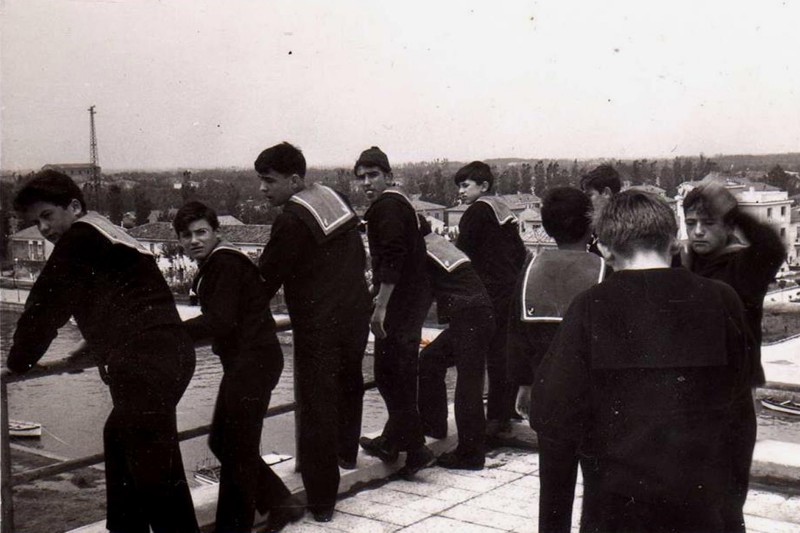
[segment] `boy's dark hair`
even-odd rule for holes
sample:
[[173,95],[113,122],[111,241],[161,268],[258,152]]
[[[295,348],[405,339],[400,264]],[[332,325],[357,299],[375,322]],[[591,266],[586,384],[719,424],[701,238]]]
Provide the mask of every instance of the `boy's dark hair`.
[[21,212],[37,202],[47,202],[63,208],[67,207],[73,199],[78,200],[84,213],[87,209],[83,194],[80,188],[70,177],[63,173],[51,169],[47,169],[39,172],[23,184],[15,196],[13,204],[15,210]]
[[[700,186],[691,190],[686,196],[683,201],[683,208],[684,214],[691,209],[695,209],[700,213],[709,216],[713,216],[713,215],[706,204],[707,198],[704,193],[704,191]],[[725,225],[734,226],[736,217],[739,209],[735,207],[723,215],[722,221]]]
[[620,192],[621,188],[621,179],[619,174],[610,164],[604,164],[598,166],[581,177],[580,186],[583,191],[587,191],[591,188],[601,194],[607,186],[611,190],[612,194],[616,194]]
[[645,249],[662,253],[667,251],[677,234],[677,224],[673,211],[664,200],[657,196],[643,191],[631,189],[613,196],[600,212],[594,214],[594,228],[600,242],[622,256],[631,256],[636,250]]
[[392,171],[387,155],[377,146],[373,146],[368,149],[363,151],[360,155],[354,166],[353,172],[355,173],[359,166],[380,168],[385,173],[391,173]]
[[173,221],[173,227],[177,235],[180,236],[182,232],[187,231],[190,224],[199,220],[206,220],[214,231],[219,230],[219,222],[216,212],[211,208],[199,201],[190,201],[183,205],[177,212]]
[[271,171],[274,171],[284,175],[289,175],[296,174],[302,178],[305,178],[306,168],[306,161],[300,149],[292,145],[287,142],[283,142],[262,151],[254,163],[255,171],[260,174],[266,174]]
[[490,166],[484,162],[478,161],[473,161],[458,170],[454,176],[453,181],[458,186],[464,181],[471,180],[479,185],[485,182],[488,183],[487,193],[492,190],[494,179]]
[[590,215],[591,217],[592,203],[588,196],[582,191],[573,187],[559,187],[550,190],[546,193],[541,210],[542,224],[546,232],[555,239],[558,244],[567,244],[576,243],[587,235],[591,224]]

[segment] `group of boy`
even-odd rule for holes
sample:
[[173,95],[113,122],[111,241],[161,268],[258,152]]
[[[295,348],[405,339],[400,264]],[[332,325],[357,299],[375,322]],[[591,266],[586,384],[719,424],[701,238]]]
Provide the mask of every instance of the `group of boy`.
[[556,241],[558,250],[541,253],[528,265],[520,279],[512,309],[519,318],[510,323],[509,369],[520,385],[518,408],[528,414],[539,441],[540,459],[539,530],[570,532],[577,469],[583,470],[584,487],[581,532],[746,531],[743,516],[756,430],[752,388],[765,383],[760,361],[762,298],[786,256],[777,232],[741,210],[726,187],[710,180],[700,183],[683,201],[688,241],[679,255],[675,215],[663,199],[636,189],[620,192],[619,175],[605,164],[583,177],[584,191],[566,188],[549,191],[543,202],[542,217],[545,229]]
[[[540,530],[569,531],[578,466],[585,480],[583,531],[744,530],[742,513],[756,431],[751,388],[765,382],[759,354],[762,299],[785,254],[775,231],[740,211],[725,187],[704,182],[684,199],[688,241],[681,269],[674,268],[677,226],[672,210],[658,197],[635,190],[620,192],[616,171],[604,165],[584,176],[584,190],[560,188],[548,192],[542,208],[543,225],[559,247],[528,262],[513,212],[492,193],[492,169],[476,160],[454,175],[465,210],[455,245],[430,230],[395,179],[386,154],[375,146],[361,153],[353,170],[371,204],[364,217],[372,272],[372,291],[366,282],[363,225],[346,196],[323,185],[305,183],[306,160],[297,148],[285,142],[262,151],[254,165],[269,203],[282,207],[258,265],[222,238],[215,212],[197,201],[180,209],[173,224],[184,250],[200,264],[193,286],[202,314],[181,324],[168,288],[149,251],[98,214],[87,211],[81,191],[68,176],[49,170],[39,173],[18,192],[14,205],[57,246],[30,294],[6,364],[15,373],[33,368],[68,317],[73,315],[110,388],[114,407],[104,430],[109,531],[198,531],[178,446],[175,408],[195,368],[192,344],[210,340],[224,370],[213,418],[210,446],[222,465],[216,527],[217,532],[251,531],[256,513],[269,513],[264,531],[277,531],[303,516],[306,508],[261,459],[259,449],[263,418],[284,363],[268,303],[282,285],[292,323],[298,405],[298,459],[310,510],[318,522],[332,518],[341,469],[355,469],[358,447],[388,463],[407,453],[400,474],[407,478],[437,462],[424,437],[443,438],[447,432],[446,367],[456,365],[455,411],[459,445],[437,460],[445,468],[483,469],[486,437],[507,431],[515,409],[529,413],[541,450]],[[379,437],[360,437],[363,390],[362,361],[370,328],[374,335],[374,374],[389,417]],[[421,329],[434,298],[440,321],[450,326],[420,353]],[[484,372],[489,382],[488,405],[483,413]],[[737,230],[749,241],[747,247],[736,241]]]

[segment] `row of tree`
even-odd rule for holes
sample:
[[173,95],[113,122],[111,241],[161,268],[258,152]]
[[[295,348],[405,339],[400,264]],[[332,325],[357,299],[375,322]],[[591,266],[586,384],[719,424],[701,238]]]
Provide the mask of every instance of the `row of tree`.
[[[91,184],[86,184],[86,196],[91,208],[106,214],[116,224],[140,225],[150,221],[152,211],[158,212],[158,220],[170,221],[170,212],[193,198],[205,202],[222,215],[232,215],[249,224],[270,224],[279,212],[267,204],[259,190],[259,181],[253,170],[235,169],[218,169],[189,172],[126,172],[105,176],[98,191],[91,190]],[[650,184],[663,188],[670,197],[677,193],[677,185],[685,181],[699,180],[710,172],[720,170],[720,164],[702,154],[697,158],[679,157],[669,160],[644,159],[628,160],[489,160],[495,176],[495,189],[499,194],[534,193],[541,198],[547,189],[559,186],[578,186],[582,175],[601,162],[611,163],[632,185]],[[457,189],[452,178],[463,163],[440,160],[398,165],[395,174],[410,194],[417,195],[422,200],[446,206],[456,205]],[[348,194],[353,205],[364,207],[368,203],[365,195],[353,178],[352,168],[310,168],[305,179],[309,182],[322,182]],[[16,176],[11,180],[0,180],[2,208],[0,218],[0,253],[5,260],[9,232],[23,228],[25,223],[11,224],[13,191],[23,176]],[[800,182],[795,175],[787,173],[781,165],[776,164],[763,173],[764,182],[788,191],[791,196],[800,193]],[[758,156],[722,156],[726,158]],[[798,164],[791,168],[800,169],[800,158]]]

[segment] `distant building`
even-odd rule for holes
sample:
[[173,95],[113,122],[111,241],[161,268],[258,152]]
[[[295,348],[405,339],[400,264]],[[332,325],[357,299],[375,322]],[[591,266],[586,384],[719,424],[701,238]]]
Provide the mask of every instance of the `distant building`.
[[[500,199],[506,203],[514,214],[519,218],[526,211],[531,212],[531,210],[538,211],[541,207],[541,199],[533,193],[518,193],[507,195],[498,195]],[[449,228],[454,229],[457,227],[463,214],[469,206],[462,204],[445,209],[444,221]],[[520,231],[524,231],[523,224],[520,224]]]
[[[47,164],[43,166],[41,170],[53,170],[64,173],[74,179],[77,183],[81,183],[90,179],[93,177],[93,166],[88,163],[84,163],[72,164],[68,163],[66,164]],[[101,167],[97,166],[97,172],[98,176],[101,172]]]
[[37,226],[31,226],[12,234],[9,238],[9,252],[8,257],[13,260],[36,262],[45,263],[53,249],[54,245],[45,239],[40,232]]
[[233,216],[229,215],[219,215],[218,220],[220,226],[232,226],[245,225],[242,221]]
[[8,237],[8,257],[14,265],[14,275],[15,279],[35,280],[43,268],[53,249],[54,245],[45,239],[40,232],[37,226],[31,226],[14,233]]
[[525,246],[531,253],[534,257],[546,249],[556,249],[557,245],[554,239],[547,234],[543,227],[539,226],[539,227],[529,229],[523,232],[521,236],[523,242]]
[[[240,224],[221,226],[220,231],[221,236],[250,256],[254,261],[259,257],[270,237],[271,225],[256,225]],[[147,246],[153,254],[162,255],[168,254],[170,248],[178,245],[177,237],[171,223],[167,222],[151,222],[132,228],[128,233]]]
[[417,198],[413,198],[411,203],[417,213],[421,214],[427,218],[432,218],[436,220],[444,221],[445,215],[445,206],[438,204],[420,200]]

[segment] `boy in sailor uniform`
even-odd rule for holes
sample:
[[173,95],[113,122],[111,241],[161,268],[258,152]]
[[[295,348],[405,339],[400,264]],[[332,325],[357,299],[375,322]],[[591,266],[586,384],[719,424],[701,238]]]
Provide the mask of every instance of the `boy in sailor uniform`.
[[[786,250],[781,238],[774,228],[740,209],[736,198],[721,184],[710,180],[702,183],[688,193],[683,202],[688,245],[682,256],[684,266],[696,274],[725,282],[735,290],[744,304],[746,321],[756,341],[750,385],[756,387],[765,384],[765,376],[761,361],[762,318],[764,297],[786,257]],[[757,428],[754,407],[751,401],[743,401],[740,405],[740,427],[736,443],[738,467],[730,487],[725,508],[726,531],[745,531],[743,508],[748,493],[749,475]],[[747,245],[742,244],[736,237],[737,231],[747,240]]]
[[[564,315],[574,297],[602,280],[605,274],[605,262],[600,256],[587,252],[587,245],[591,238],[590,220],[592,205],[588,196],[577,188],[563,187],[548,191],[543,201],[541,212],[544,230],[556,240],[557,250],[544,250],[530,262],[519,276],[512,305],[508,331],[509,379],[518,386],[517,410],[527,416],[531,408],[531,389],[537,369],[557,332]],[[546,437],[539,435],[539,448],[542,459],[540,501],[539,530],[547,531],[569,530],[577,469],[577,462],[565,462],[567,483],[562,482],[562,476],[554,476],[552,466],[561,464],[547,460],[552,453],[558,453],[558,449],[552,450]]]
[[261,190],[272,205],[284,207],[273,224],[270,238],[259,261],[259,269],[265,281],[266,293],[270,299],[283,285],[293,329],[299,424],[299,456],[301,473],[308,497],[308,505],[317,521],[328,521],[332,518],[340,479],[339,468],[355,469],[361,425],[363,388],[362,361],[367,341],[370,300],[365,277],[366,255],[358,228],[360,221],[346,199],[334,190],[319,184],[305,185],[306,161],[301,151],[287,142],[262,151],[253,165],[261,181]]
[[242,252],[220,238],[218,217],[212,209],[199,202],[194,201],[186,204],[176,213],[173,226],[185,253],[198,262],[199,269],[192,285],[203,313],[184,322],[194,342],[211,341],[213,352],[219,356],[224,372],[216,402],[209,442],[210,448],[221,464],[221,470],[215,529],[216,533],[232,533],[250,531],[253,526],[256,508],[263,514],[269,511],[267,530],[274,531],[303,516],[303,506],[294,498],[281,480],[263,460],[260,454],[261,431],[272,392],[278,381],[283,367],[283,356],[275,331],[275,325],[257,266]]
[[428,258],[427,265],[440,323],[449,323],[449,327],[421,351],[419,369],[419,409],[426,435],[443,439],[447,433],[447,420],[448,412],[445,379],[448,367],[456,365],[457,377],[454,404],[458,441],[456,449],[438,456],[437,464],[445,468],[479,470],[484,466],[485,419],[483,397],[486,356],[494,329],[494,311],[486,290],[471,264],[468,257],[445,238],[432,232],[428,222],[420,216],[421,231],[425,237]]
[[[734,446],[739,426],[738,402],[749,400],[753,341],[746,325],[743,306],[734,290],[724,283],[698,276],[685,269],[670,267],[678,227],[673,212],[666,202],[654,195],[632,189],[615,195],[593,219],[603,257],[615,267],[615,274],[573,298],[553,342],[539,366],[534,379],[531,421],[540,439],[553,453],[541,455],[541,468],[553,485],[573,485],[571,467],[580,460],[585,481],[580,531],[673,532],[726,531],[722,506],[736,466]],[[540,498],[540,517],[548,517],[562,502]],[[569,519],[547,531],[570,531]]]
[[28,220],[36,223],[43,236],[56,246],[27,298],[26,308],[18,322],[6,366],[13,372],[27,372],[38,362],[63,325],[73,316],[91,354],[96,357],[104,380],[109,385],[113,406],[103,432],[107,494],[107,528],[113,532],[198,532],[198,527],[184,471],[177,435],[176,407],[194,372],[195,355],[191,339],[182,326],[173,297],[149,250],[103,217],[87,210],[81,190],[67,175],[47,169],[38,173],[17,192],[14,205]]
[[458,170],[454,177],[454,183],[458,186],[460,201],[470,206],[461,218],[456,246],[468,256],[485,286],[493,305],[497,328],[491,342],[487,358],[488,390],[487,413],[487,435],[491,437],[510,430],[510,420],[514,412],[516,389],[507,379],[507,325],[509,318],[509,307],[516,281],[526,257],[526,251],[518,232],[517,219],[505,203],[491,193],[494,180],[490,167],[483,162],[475,161]]
[[388,416],[382,435],[373,439],[362,437],[360,443],[366,451],[386,462],[395,462],[399,451],[407,451],[406,463],[399,473],[408,479],[421,469],[432,465],[435,460],[433,453],[427,448],[417,402],[418,357],[422,326],[431,304],[429,284],[425,269],[426,255],[424,240],[419,230],[416,213],[408,197],[396,187],[387,156],[376,146],[363,151],[354,167],[356,178],[361,181],[371,205],[365,214],[373,277],[373,286],[376,291],[375,306],[370,322],[375,339],[374,373],[378,388],[386,404]]

